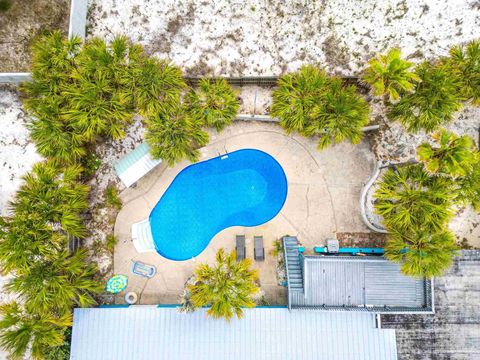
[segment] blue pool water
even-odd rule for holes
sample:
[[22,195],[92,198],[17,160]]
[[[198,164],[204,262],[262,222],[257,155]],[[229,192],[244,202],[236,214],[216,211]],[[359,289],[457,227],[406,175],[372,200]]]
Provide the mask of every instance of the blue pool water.
[[[189,166],[178,174],[154,208],[150,215],[150,222],[156,250],[160,255],[173,260],[186,260],[198,255],[207,247],[211,239],[220,231],[231,226],[256,226],[271,220],[282,209],[287,193],[287,182],[285,174],[279,163],[270,155],[262,151],[251,149],[244,149]],[[225,242],[234,243],[234,238],[227,238]]]

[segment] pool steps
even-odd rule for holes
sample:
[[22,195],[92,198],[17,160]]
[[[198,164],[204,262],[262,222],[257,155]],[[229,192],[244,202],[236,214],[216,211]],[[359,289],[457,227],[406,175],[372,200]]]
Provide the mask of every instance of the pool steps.
[[149,220],[146,219],[140,222],[132,224],[132,229],[131,227],[132,235],[132,241],[138,253],[154,252],[155,248]]

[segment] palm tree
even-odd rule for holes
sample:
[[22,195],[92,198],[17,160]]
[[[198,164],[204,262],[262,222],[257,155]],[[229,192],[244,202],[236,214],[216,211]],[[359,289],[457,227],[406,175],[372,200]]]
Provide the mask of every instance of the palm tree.
[[396,48],[392,48],[386,54],[378,56],[369,60],[369,65],[365,71],[363,76],[363,80],[372,87],[373,94],[376,96],[385,96],[391,101],[395,101],[399,99],[402,94],[408,93],[413,91],[415,82],[419,81],[418,75],[410,70],[414,64],[402,59],[400,49]]
[[69,125],[62,119],[58,113],[60,109],[56,108],[57,113],[48,110],[42,111],[51,115],[44,117],[37,117],[32,119],[28,125],[30,131],[30,135],[36,146],[38,153],[48,159],[51,159],[60,166],[68,166],[80,162],[87,154],[85,146],[87,141],[82,137],[73,132]]
[[148,58],[144,56],[138,59],[135,66],[131,66],[131,71],[132,83],[135,88],[135,98],[136,106],[142,116],[147,117],[154,116],[164,110],[165,106],[171,106],[179,101],[181,93],[187,86],[182,76],[182,72],[178,67],[156,58]]
[[146,120],[146,139],[151,149],[152,156],[155,158],[160,158],[171,166],[175,163],[184,159],[194,162],[198,160],[199,156],[198,148],[206,145],[209,140],[209,136],[202,128],[202,124],[198,119],[192,118],[181,103],[167,108],[156,115]]
[[77,181],[82,171],[80,166],[76,165],[65,168],[62,170],[58,169],[52,161],[34,164],[32,171],[23,177],[24,181],[10,205],[12,211],[16,217],[22,217],[26,218],[38,215],[45,225],[49,223],[60,228],[69,235],[77,237],[84,237],[86,231],[80,214],[88,208],[87,195],[88,197],[89,187]]
[[453,215],[452,205],[455,197],[451,180],[441,177],[432,177],[425,171],[421,165],[408,165],[400,168],[387,170],[383,176],[374,195],[376,199],[375,206],[376,213],[383,217],[383,222],[388,231],[412,231],[423,230],[433,232],[441,231]]
[[62,112],[63,116],[76,132],[88,141],[93,141],[99,135],[105,135],[114,139],[118,139],[124,136],[126,127],[134,116],[134,99],[133,90],[130,83],[129,68],[129,57],[131,48],[138,50],[123,36],[116,36],[109,45],[102,39],[94,38],[86,43],[81,51],[75,59],[76,66],[71,73],[72,83],[64,87],[62,94],[67,100],[67,106]]
[[62,111],[67,101],[62,94],[64,87],[71,83],[70,75],[75,67],[75,59],[81,50],[81,40],[77,37],[66,39],[60,32],[56,31],[39,38],[32,46],[31,81],[21,84],[20,88],[23,94],[22,101],[24,106],[29,113],[33,115],[33,120],[28,124],[34,141],[40,154],[48,158],[54,158],[60,164],[70,164],[78,160],[85,155],[84,140],[73,133],[68,123],[62,117]]
[[369,107],[366,101],[357,94],[355,85],[344,86],[342,80],[338,78],[330,78],[328,91],[323,97],[321,105],[316,106],[312,109],[313,121],[304,129],[303,133],[308,136],[318,136],[318,149],[324,149],[333,143],[336,144],[347,140],[354,144],[359,143],[363,136],[363,127],[369,123]]
[[235,315],[240,319],[243,314],[242,307],[251,307],[255,306],[252,296],[257,293],[259,289],[256,284],[258,277],[257,271],[250,269],[251,263],[248,258],[236,263],[236,252],[234,251],[227,255],[222,248],[216,253],[216,264],[212,266],[205,264],[200,265],[195,271],[196,280],[194,284],[188,285],[188,290],[191,294],[191,301],[195,307],[211,306],[206,313],[214,318],[224,318],[229,320]]
[[451,48],[449,58],[444,59],[444,62],[455,77],[457,77],[460,83],[459,90],[464,98],[471,101],[474,105],[480,105],[480,40],[477,39],[470,42],[464,46],[458,45]]
[[50,313],[39,314],[30,312],[13,302],[11,303],[0,305],[0,347],[8,351],[12,360],[20,360],[24,358],[29,349],[33,359],[43,359],[51,347],[63,345],[65,329],[71,325],[71,314],[67,313],[57,316]]
[[428,132],[435,130],[452,120],[454,112],[461,108],[461,97],[458,93],[458,83],[455,77],[449,72],[445,66],[437,65],[433,65],[427,62],[424,62],[416,67],[415,71],[420,81],[415,84],[414,92],[405,95],[396,103],[390,106],[388,116],[393,120],[399,120],[409,132],[417,132],[422,129]]
[[424,165],[426,170],[430,173],[435,174],[443,174],[454,177],[465,176],[471,171],[472,167],[477,160],[478,156],[472,138],[466,135],[459,137],[453,133],[442,129],[433,135],[435,141],[435,145],[426,142],[421,144],[417,149],[417,154],[420,160]]
[[272,94],[272,98],[271,115],[280,119],[280,125],[284,128],[287,133],[296,132],[302,133],[306,127],[310,125],[314,120],[313,110],[321,101],[328,88],[328,77],[323,69],[309,65],[301,67],[298,71],[284,75],[278,81],[278,88]]
[[458,201],[463,204],[468,204],[472,206],[476,211],[480,212],[480,157],[477,156],[477,160],[472,167],[466,176],[461,177],[457,179],[455,183],[457,187],[456,193]]
[[59,251],[66,248],[68,243],[68,236],[57,232],[53,230],[50,224],[46,224],[40,216],[32,213],[28,218],[19,217],[15,217],[2,220],[0,235],[0,270],[4,273],[15,272],[20,269],[28,269],[33,261],[40,259],[52,259],[56,257]]
[[357,94],[355,86],[344,86],[342,80],[336,77],[328,77],[324,71],[314,66],[305,66],[296,72],[282,76],[279,80],[278,89],[273,92],[273,99],[271,111],[272,115],[280,119],[280,124],[288,134],[295,131],[307,136],[319,136],[318,148],[323,149],[331,144],[347,140],[355,144],[361,140],[363,133],[361,128],[368,123],[369,107],[366,101]]
[[188,111],[196,118],[203,122],[206,126],[213,127],[218,131],[220,131],[232,123],[237,114],[240,104],[233,89],[225,79],[201,79],[198,86],[198,89],[190,91],[186,98]]
[[404,274],[415,277],[430,277],[442,275],[450,266],[458,248],[455,244],[455,237],[450,231],[442,231],[438,233],[434,233],[420,230],[421,231],[404,232],[395,231],[391,233],[385,247],[385,255],[387,259],[396,262],[401,263],[401,269]]
[[43,260],[32,263],[29,268],[17,270],[16,275],[5,285],[5,289],[9,292],[17,294],[25,301],[25,305],[28,310],[42,314],[52,312],[60,314],[69,313],[72,306],[87,307],[96,304],[91,294],[98,294],[104,289],[101,283],[93,279],[97,269],[93,264],[87,264],[87,254],[85,250],[79,251],[70,256],[66,250],[58,253],[56,258],[50,261]]

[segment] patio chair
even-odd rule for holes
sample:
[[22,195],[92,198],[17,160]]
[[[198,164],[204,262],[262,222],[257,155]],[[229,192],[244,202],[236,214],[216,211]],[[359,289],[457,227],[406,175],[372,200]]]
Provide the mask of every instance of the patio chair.
[[263,236],[255,236],[254,239],[254,259],[257,261],[264,261],[265,259],[265,255],[263,243]]
[[243,235],[236,235],[236,260],[239,261],[243,260],[246,256],[245,241],[245,236]]

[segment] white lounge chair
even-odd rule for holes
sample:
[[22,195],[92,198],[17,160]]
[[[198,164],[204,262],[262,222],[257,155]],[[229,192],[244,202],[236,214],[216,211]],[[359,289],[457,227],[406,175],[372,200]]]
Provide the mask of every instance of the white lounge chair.
[[131,227],[132,235],[132,240],[137,252],[142,253],[150,252],[154,252],[155,248],[153,238],[151,231],[151,227],[148,219],[147,219],[140,222],[132,224],[132,229]]

